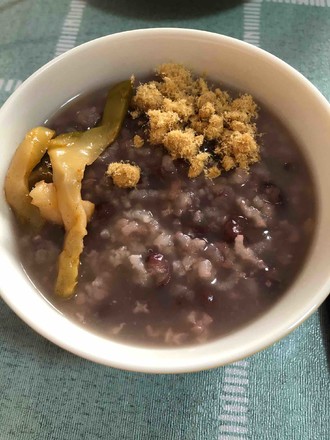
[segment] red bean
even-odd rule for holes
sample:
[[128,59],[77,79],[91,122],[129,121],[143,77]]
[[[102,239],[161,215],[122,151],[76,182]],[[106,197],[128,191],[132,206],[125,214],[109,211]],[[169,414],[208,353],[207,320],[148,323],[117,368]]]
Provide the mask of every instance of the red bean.
[[239,235],[242,234],[242,227],[240,223],[239,217],[230,217],[225,223],[223,228],[223,232],[224,240],[228,243],[234,242],[235,238]]
[[263,184],[263,199],[267,202],[276,205],[282,204],[283,202],[283,198],[281,189],[276,185],[272,183],[268,182]]
[[166,285],[169,281],[171,277],[170,271],[170,267],[168,262],[164,255],[160,253],[156,253],[151,251],[147,257],[145,266],[147,270],[151,275],[158,286],[162,286]]

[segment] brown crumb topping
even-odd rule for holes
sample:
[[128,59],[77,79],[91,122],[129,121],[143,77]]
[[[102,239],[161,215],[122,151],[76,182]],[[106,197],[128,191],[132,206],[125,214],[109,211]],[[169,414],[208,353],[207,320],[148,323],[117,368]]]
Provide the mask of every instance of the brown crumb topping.
[[215,165],[211,167],[206,169],[205,170],[204,172],[206,177],[210,179],[218,178],[217,177],[221,175],[221,170]]
[[189,160],[197,155],[200,147],[203,143],[204,138],[203,135],[196,135],[193,129],[189,128],[184,129],[186,130],[172,130],[167,133],[163,138],[163,144],[170,154],[173,159],[181,158]]
[[140,179],[140,168],[136,165],[126,163],[118,162],[114,162],[109,164],[107,171],[107,174],[112,177],[113,181],[115,185],[121,188],[131,188],[136,186]]
[[144,144],[144,140],[141,136],[137,135],[135,135],[133,139],[133,143],[135,148],[141,148]]
[[158,109],[162,106],[164,97],[162,93],[157,89],[155,81],[150,83],[142,84],[137,88],[135,96],[133,98],[133,102],[137,108],[141,111],[147,111],[151,109]]
[[[235,99],[231,98],[227,92],[210,86],[205,79],[201,77],[196,79],[188,69],[179,64],[168,63],[157,66],[156,71],[159,81],[152,81],[138,86],[132,102],[132,109],[131,114],[133,118],[143,114],[147,115],[149,122],[147,132],[151,145],[163,145],[173,159],[186,159],[190,164],[188,175],[192,179],[198,176],[204,171],[205,176],[213,179],[220,175],[222,169],[226,171],[238,167],[248,170],[251,165],[260,160],[259,147],[256,141],[256,127],[254,121],[257,116],[257,106],[251,95],[244,94]],[[139,136],[134,136],[134,146],[138,148],[143,145]],[[202,152],[201,148],[206,141],[209,153]]]
[[257,162],[259,159],[259,148],[253,136],[249,133],[242,133],[235,131],[226,130],[224,134],[222,142],[214,151],[221,156],[226,157],[230,157],[232,160],[232,168],[237,166],[244,169],[248,169],[250,164]]
[[188,173],[188,177],[193,178],[194,178],[200,175],[203,171],[207,162],[208,162],[210,158],[210,154],[205,152],[201,153],[199,153],[195,156],[194,156],[189,159],[190,163],[190,165]]
[[149,134],[149,140],[151,144],[155,145],[163,143],[164,138],[166,134],[175,129],[179,127],[179,121],[180,119],[177,113],[172,111],[152,110],[148,110],[147,114],[149,118],[149,127],[150,125]]

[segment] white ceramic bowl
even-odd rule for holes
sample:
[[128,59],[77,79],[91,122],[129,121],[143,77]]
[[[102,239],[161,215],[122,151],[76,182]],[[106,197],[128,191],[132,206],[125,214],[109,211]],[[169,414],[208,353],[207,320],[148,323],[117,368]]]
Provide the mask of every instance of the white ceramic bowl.
[[316,187],[318,208],[316,233],[307,262],[294,283],[283,297],[265,314],[234,333],[204,345],[173,349],[144,348],[117,343],[95,335],[80,327],[55,310],[40,294],[30,282],[20,264],[16,251],[10,213],[2,190],[0,196],[0,289],[3,299],[28,325],[56,344],[76,354],[99,363],[128,370],[163,373],[186,372],[216,367],[248,356],[266,347],[287,334],[311,314],[322,303],[330,289],[330,183],[329,172],[330,106],[316,88],[294,69],[270,54],[243,42],[227,37],[200,31],[179,29],[148,29],[121,33],[97,39],[71,50],[43,67],[34,74],[13,94],[0,111],[0,184],[2,188],[5,174],[14,151],[28,129],[41,123],[72,96],[127,78],[133,73],[137,76],[144,75],[161,62],[171,61],[183,63],[199,73],[206,72],[209,77],[248,92],[267,106],[283,120],[300,145],[310,164]]

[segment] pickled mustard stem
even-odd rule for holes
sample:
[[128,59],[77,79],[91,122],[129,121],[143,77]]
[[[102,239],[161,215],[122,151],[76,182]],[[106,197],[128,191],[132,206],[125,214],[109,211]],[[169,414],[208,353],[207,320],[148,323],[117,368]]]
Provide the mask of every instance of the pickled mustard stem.
[[35,127],[26,134],[24,139],[17,149],[12,160],[7,173],[5,181],[5,193],[7,201],[16,215],[22,223],[26,223],[37,229],[41,227],[44,221],[40,214],[40,210],[31,204],[31,198],[29,195],[29,178],[32,171],[41,160],[48,149],[50,139],[54,136],[55,132],[45,127]]
[[66,233],[63,250],[59,258],[58,274],[55,289],[56,294],[62,297],[68,298],[73,295],[77,281],[80,258],[83,248],[83,240],[86,234],[87,219],[81,195],[81,184],[86,166],[92,164],[98,157],[116,138],[119,133],[127,112],[132,93],[131,81],[124,81],[110,89],[107,98],[101,126],[82,132],[74,132],[60,135],[52,140],[49,152],[53,170],[53,179],[56,189],[58,201],[58,207],[62,217]]

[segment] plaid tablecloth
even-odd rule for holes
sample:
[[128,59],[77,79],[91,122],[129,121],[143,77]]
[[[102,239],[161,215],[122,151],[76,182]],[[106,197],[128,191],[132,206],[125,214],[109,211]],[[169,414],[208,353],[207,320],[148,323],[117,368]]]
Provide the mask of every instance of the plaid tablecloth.
[[[330,440],[330,412],[329,353],[330,315],[325,305],[289,336],[269,349],[233,365],[195,374],[162,376],[128,373],[97,365],[67,353],[36,334],[15,316],[4,303],[0,301],[0,440],[92,440],[97,439],[126,440],[283,440]],[[86,0],[0,0],[0,105],[4,102],[20,83],[41,65],[76,45],[99,36],[130,29],[166,26],[196,28],[233,36],[266,49],[294,66],[315,84],[326,97],[330,99],[330,0],[254,0],[248,1],[226,0]]]

